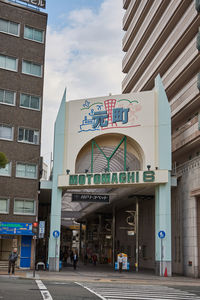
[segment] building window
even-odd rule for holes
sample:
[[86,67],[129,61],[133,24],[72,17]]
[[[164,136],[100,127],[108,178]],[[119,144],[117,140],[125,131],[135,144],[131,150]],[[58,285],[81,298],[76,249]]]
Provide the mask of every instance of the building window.
[[19,214],[34,215],[35,213],[35,202],[34,200],[20,199],[14,199],[14,214]]
[[27,129],[23,128],[19,128],[19,130],[18,141],[28,143],[35,144],[39,144],[39,131],[35,130]]
[[4,90],[0,89],[0,103],[11,105],[15,105],[15,101],[16,93],[12,91]]
[[11,21],[5,20],[0,18],[0,32],[2,32],[13,35],[18,36],[19,36],[19,26],[20,28],[19,24]]
[[37,179],[37,165],[32,164],[28,164],[18,163],[16,165],[16,177],[26,178],[33,179]]
[[42,66],[39,64],[38,64],[31,62],[23,60],[22,63],[22,73],[35,76],[40,77],[42,76]]
[[27,39],[42,43],[44,42],[44,32],[45,31],[41,30],[27,26],[25,26],[24,33],[24,38]]
[[20,106],[22,107],[38,110],[40,110],[40,97],[36,96],[34,96],[26,94],[21,94],[20,97]]
[[15,58],[3,55],[0,55],[0,68],[7,69],[5,70],[17,71],[17,59]]
[[0,214],[4,213],[2,214],[8,214],[9,212],[9,199],[7,198],[0,198]]
[[13,139],[13,128],[10,126],[5,125],[1,124],[0,125],[0,139],[11,140]]
[[11,163],[10,161],[8,164],[7,163],[5,168],[0,168],[0,176],[11,176]]

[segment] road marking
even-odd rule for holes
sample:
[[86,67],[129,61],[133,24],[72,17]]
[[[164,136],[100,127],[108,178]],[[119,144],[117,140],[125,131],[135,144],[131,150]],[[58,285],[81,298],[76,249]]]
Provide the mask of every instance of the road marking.
[[47,289],[46,287],[41,280],[35,280],[36,283],[39,289],[44,300],[53,300],[52,296],[51,295]]
[[106,298],[105,298],[96,292],[87,287],[80,283],[76,282],[75,281],[76,284],[81,286],[82,287],[86,289],[90,292],[94,294],[98,297],[103,300],[106,300]]
[[169,287],[160,286],[146,285],[120,286],[108,286],[96,283],[84,283],[84,285],[81,283],[75,282],[97,296],[104,300],[120,300],[124,299],[129,300],[127,299],[134,300],[161,300],[159,299],[166,300],[200,300],[200,297],[193,293],[186,291]]

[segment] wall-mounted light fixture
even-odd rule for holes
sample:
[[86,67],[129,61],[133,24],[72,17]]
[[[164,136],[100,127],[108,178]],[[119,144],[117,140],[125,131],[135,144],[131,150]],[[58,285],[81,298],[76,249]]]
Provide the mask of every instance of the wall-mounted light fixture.
[[67,175],[69,175],[70,171],[71,170],[67,169],[66,170]]
[[151,166],[152,165],[147,165],[147,169],[150,170]]

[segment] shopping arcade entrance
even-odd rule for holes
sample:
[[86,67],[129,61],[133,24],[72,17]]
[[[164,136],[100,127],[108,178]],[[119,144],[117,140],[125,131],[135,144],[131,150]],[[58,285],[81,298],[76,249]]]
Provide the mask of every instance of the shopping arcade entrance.
[[[127,254],[131,269],[134,271],[136,262],[139,268],[154,269],[155,265],[155,250],[155,214],[154,191],[154,187],[148,188],[140,187],[138,188],[125,188],[120,190],[114,189],[108,193],[111,199],[109,204],[88,205],[83,208],[81,212],[82,216],[77,220],[86,227],[86,231],[83,232],[79,250],[80,255],[84,261],[85,253],[87,253],[88,260],[92,261],[92,256],[96,255],[100,264],[107,263],[114,265],[118,253],[123,252]],[[136,219],[136,209],[138,203],[139,212],[138,225]],[[88,189],[87,191],[82,190],[81,193],[88,193]],[[96,189],[96,194],[98,194],[98,189]],[[70,197],[70,193],[68,194],[67,198]],[[133,195],[134,192],[139,194]],[[74,190],[73,192],[78,192]]]
[[[56,121],[55,128],[53,180],[51,216],[51,230],[49,248],[49,262],[50,270],[58,269],[59,263],[59,254],[55,256],[55,240],[52,232],[60,230],[61,202],[63,189],[97,188],[114,187],[118,186],[121,190],[125,187],[148,185],[154,186],[155,190],[155,256],[157,274],[164,275],[161,271],[161,261],[167,269],[168,275],[171,275],[171,216],[170,179],[171,159],[170,110],[167,98],[159,76],[156,80],[156,89],[153,91],[134,94],[116,95],[111,97],[103,97],[91,99],[66,102],[66,95],[64,95]],[[134,155],[140,163],[140,169],[132,168],[128,171],[123,164],[123,169],[105,170],[93,174],[94,170],[90,166],[90,171],[86,173],[87,167],[81,173],[77,173],[77,162],[82,160],[77,158],[87,156],[87,147],[94,138],[103,138],[109,136],[107,143],[113,142],[115,137],[120,135],[129,138],[133,151],[127,151]],[[156,234],[161,230],[166,232],[166,238],[164,242],[165,250],[161,258],[160,240]],[[106,158],[109,167],[110,159]],[[120,165],[118,160],[116,166]]]

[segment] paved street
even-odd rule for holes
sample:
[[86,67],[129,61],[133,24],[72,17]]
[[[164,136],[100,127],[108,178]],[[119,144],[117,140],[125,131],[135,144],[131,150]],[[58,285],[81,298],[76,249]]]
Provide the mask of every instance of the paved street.
[[24,279],[20,279],[13,276],[1,276],[0,281],[0,299],[7,300],[19,300],[26,299],[30,300],[41,299],[40,297],[40,293],[35,283],[35,281],[31,280]]
[[40,280],[28,279],[22,279],[15,277],[10,276],[4,277],[1,276],[0,281],[0,300],[21,300],[25,299],[32,300],[38,300],[42,299],[49,300],[76,300],[89,299],[87,300],[99,299],[99,297],[90,292],[86,289],[79,285],[73,282],[50,281],[44,282]]
[[159,284],[151,285],[147,283],[145,284],[130,283],[118,282],[79,282],[73,281],[50,280],[30,279],[24,279],[13,276],[1,276],[0,287],[0,299],[7,300],[20,300],[24,298],[31,300],[43,299],[48,300],[67,300],[96,299],[112,300],[116,299],[121,300],[125,299],[150,300],[157,299],[168,300],[184,300],[189,299],[196,300],[200,300],[200,287],[196,286],[164,286]]
[[[176,300],[183,300],[188,299],[199,300],[200,298],[196,293],[197,291],[189,292],[186,290],[182,290],[176,287],[176,288],[158,285],[148,285],[126,284],[118,284],[114,283],[110,284],[93,284],[95,283],[88,284],[84,283],[80,285],[97,295],[102,299],[108,300],[121,299],[150,300],[148,299]],[[197,293],[200,294],[200,289]]]
[[160,299],[165,300],[200,300],[200,279],[189,278],[183,276],[163,277],[159,277],[150,272],[124,272],[120,273],[113,270],[112,266],[99,265],[95,267],[91,265],[86,265],[79,264],[76,272],[69,266],[63,269],[59,272],[36,271],[36,277],[33,279],[33,272],[29,270],[17,270],[15,276],[8,276],[5,271],[0,271],[0,300],[21,300],[25,299],[32,300],[40,299],[51,300],[74,300],[89,299],[118,300],[122,299],[145,300],[156,300]]

